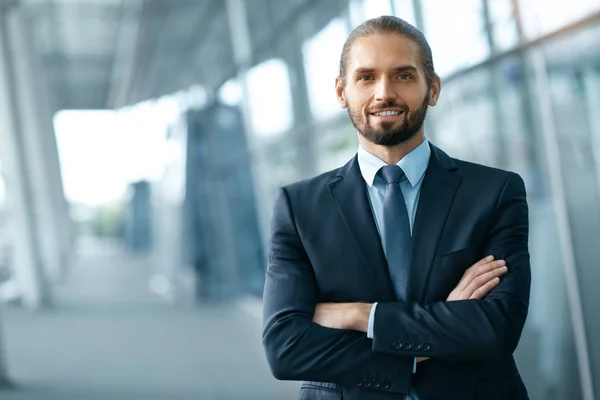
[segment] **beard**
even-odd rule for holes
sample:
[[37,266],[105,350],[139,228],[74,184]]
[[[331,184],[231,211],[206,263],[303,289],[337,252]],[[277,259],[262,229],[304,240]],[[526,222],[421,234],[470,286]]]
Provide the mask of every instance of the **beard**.
[[385,103],[381,103],[374,112],[380,109],[395,108],[402,110],[404,113],[404,118],[399,124],[396,122],[385,122],[379,123],[377,127],[368,123],[368,116],[366,121],[361,114],[349,106],[347,108],[349,116],[354,126],[361,135],[366,139],[375,144],[390,147],[406,142],[417,134],[423,125],[428,107],[428,98],[427,95],[419,108],[412,111],[405,106],[401,106],[394,101],[390,101]]

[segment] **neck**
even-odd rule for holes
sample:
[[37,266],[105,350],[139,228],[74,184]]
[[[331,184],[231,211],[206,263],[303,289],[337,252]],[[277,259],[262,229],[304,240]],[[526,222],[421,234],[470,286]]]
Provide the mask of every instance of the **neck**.
[[366,139],[359,133],[358,134],[359,143],[363,149],[376,156],[390,165],[394,165],[424,142],[424,132],[422,127],[421,130],[414,136],[405,142],[390,147],[376,144]]

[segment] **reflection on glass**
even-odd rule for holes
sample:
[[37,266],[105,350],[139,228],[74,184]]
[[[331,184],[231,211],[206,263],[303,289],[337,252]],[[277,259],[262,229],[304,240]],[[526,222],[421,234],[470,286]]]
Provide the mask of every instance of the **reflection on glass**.
[[594,12],[600,11],[600,2],[597,0],[570,0],[567,5],[563,2],[552,2],[545,0],[522,0],[519,2],[523,21],[524,32],[527,37],[532,38],[551,32]]
[[515,22],[513,14],[513,6],[512,0],[496,0],[492,1],[488,1],[489,13],[492,26],[493,34],[496,50],[506,50],[515,46],[518,42],[518,36]]
[[394,9],[395,15],[403,19],[413,25],[417,26],[414,10],[413,0],[394,0]]
[[363,10],[365,18],[369,19],[378,17],[382,15],[391,15],[392,13],[391,4],[390,0],[364,0],[363,5]]
[[254,67],[248,71],[247,80],[251,120],[254,133],[259,136],[271,136],[291,128],[293,124],[293,113],[291,93],[289,78],[288,68],[284,61],[279,59],[274,59],[264,62]]
[[481,62],[489,55],[490,51],[485,35],[482,5],[480,0],[445,1],[431,0],[422,0],[424,24],[424,32],[429,42],[433,52],[436,70],[440,76],[445,76],[459,69]]
[[335,93],[335,79],[339,72],[339,59],[343,45],[347,35],[346,25],[343,19],[337,18],[329,23],[324,29],[311,38],[306,41],[303,46],[304,61],[307,78],[307,86],[312,114],[318,120],[334,116],[340,113],[341,109],[337,101]]

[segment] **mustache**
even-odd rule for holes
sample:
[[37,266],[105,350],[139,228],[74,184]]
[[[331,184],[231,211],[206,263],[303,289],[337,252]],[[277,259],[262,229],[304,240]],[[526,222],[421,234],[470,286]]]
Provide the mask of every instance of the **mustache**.
[[368,110],[369,113],[374,113],[383,110],[391,108],[394,108],[399,109],[404,112],[408,112],[408,107],[404,105],[401,105],[393,101],[388,102],[379,104]]

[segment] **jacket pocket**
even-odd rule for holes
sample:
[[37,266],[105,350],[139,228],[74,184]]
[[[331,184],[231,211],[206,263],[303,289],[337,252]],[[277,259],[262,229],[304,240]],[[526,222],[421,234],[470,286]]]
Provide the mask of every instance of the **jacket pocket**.
[[341,400],[343,397],[341,390],[334,384],[315,382],[304,382],[301,387],[298,400]]

